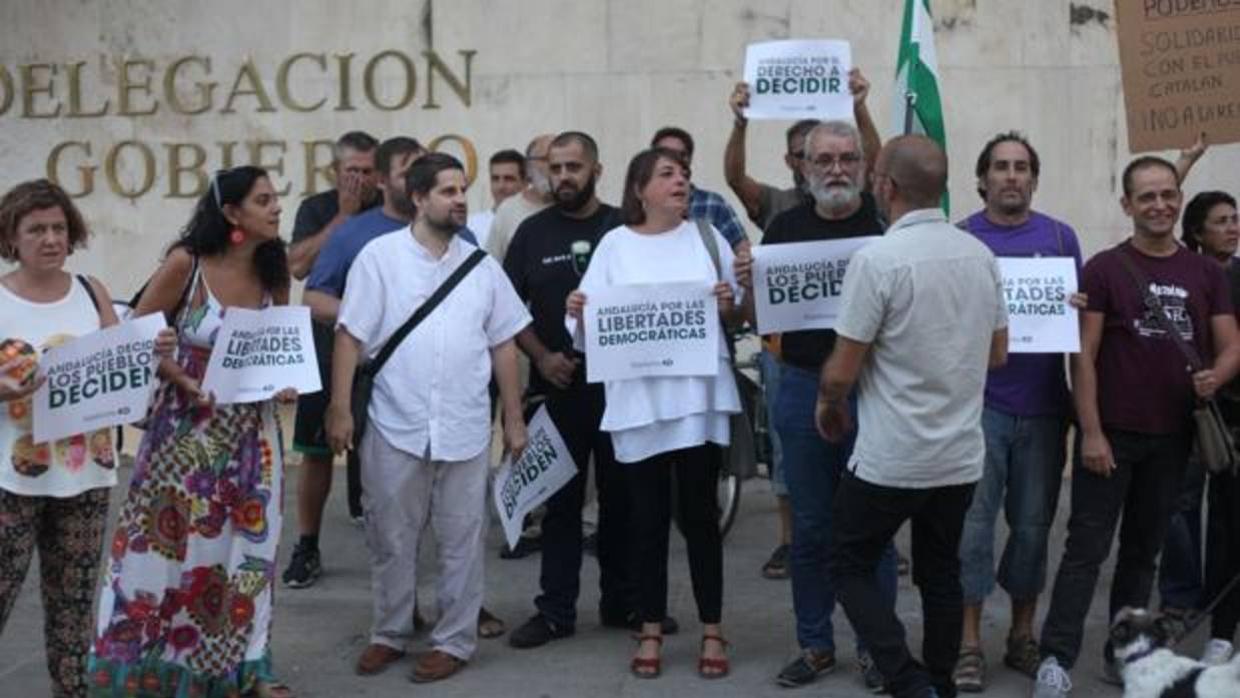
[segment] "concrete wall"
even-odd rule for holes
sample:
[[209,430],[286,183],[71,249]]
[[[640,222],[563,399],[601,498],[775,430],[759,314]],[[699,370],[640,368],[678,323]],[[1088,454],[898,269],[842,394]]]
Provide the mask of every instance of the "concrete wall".
[[[327,187],[321,176],[306,176],[306,142],[332,138],[348,128],[366,128],[381,137],[403,133],[425,140],[456,133],[474,144],[481,165],[496,148],[523,146],[533,133],[576,127],[599,136],[604,166],[602,196],[615,203],[626,162],[660,125],[678,124],[698,138],[694,178],[701,187],[726,192],[720,160],[731,122],[725,99],[740,74],[746,42],[785,37],[839,37],[853,41],[854,60],[874,83],[869,105],[888,136],[901,0],[519,0],[290,0],[189,2],[185,0],[8,0],[0,9],[0,162],[5,163],[0,187],[45,174],[50,150],[64,142],[90,143],[64,147],[58,171],[69,190],[83,188],[82,167],[96,167],[93,192],[78,201],[96,233],[90,251],[71,261],[74,268],[98,274],[121,296],[138,286],[189,214],[198,180],[191,171],[173,182],[169,172],[173,143],[183,164],[204,153],[203,174],[220,167],[231,146],[233,162],[248,161],[253,140],[278,143],[259,147],[261,159],[284,161],[280,181],[289,184],[283,228],[289,230],[302,192]],[[932,0],[952,163],[951,192],[955,216],[977,208],[972,167],[979,147],[996,131],[1017,128],[1027,133],[1042,155],[1043,173],[1034,205],[1077,226],[1089,253],[1126,236],[1126,221],[1118,205],[1118,173],[1128,159],[1112,6],[1105,0]],[[757,178],[782,185],[790,179],[781,159],[784,122],[762,122],[749,127],[749,163]],[[1212,149],[1185,185],[1190,193],[1207,188],[1236,190],[1240,148],[1225,146]],[[211,59],[210,75],[200,62],[183,63],[172,88],[184,112],[199,106],[200,82],[216,81],[210,109],[200,115],[177,113],[161,82],[175,61],[188,55]],[[366,63],[388,50],[409,58],[417,74],[410,105],[388,112],[370,103],[398,104],[407,85],[400,56],[386,55],[374,65],[369,92],[364,83]],[[108,183],[108,154],[128,140],[111,163],[116,189],[133,193],[145,185],[144,145],[154,163],[150,190],[133,199],[117,194]],[[130,113],[160,105],[153,115],[122,115],[119,85],[128,76]],[[466,52],[472,50],[467,107],[447,78],[465,80]],[[254,67],[271,112],[244,77],[235,84],[248,59]],[[278,68],[301,51],[322,56],[295,60],[282,91]],[[78,76],[77,112],[107,111],[101,116],[72,116],[72,71]],[[435,50],[447,70],[429,71],[422,51]],[[470,192],[471,208],[489,204],[484,186]],[[35,86],[51,83],[53,92],[23,93],[23,78]],[[347,88],[341,82],[341,55],[351,53]],[[312,111],[295,111],[323,97],[326,104]],[[460,143],[448,140],[442,149],[461,154]],[[322,165],[327,153],[319,146],[314,157]],[[49,62],[54,69],[21,67]]]

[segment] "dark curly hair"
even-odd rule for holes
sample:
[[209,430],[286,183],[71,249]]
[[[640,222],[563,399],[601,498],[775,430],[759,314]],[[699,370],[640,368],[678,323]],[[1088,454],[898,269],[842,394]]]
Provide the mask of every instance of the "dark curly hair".
[[690,168],[684,157],[677,151],[659,147],[654,147],[639,152],[631,161],[627,170],[621,207],[621,217],[626,225],[639,225],[645,222],[646,214],[638,194],[652,179],[659,159],[667,159],[683,168],[687,179],[690,175]]
[[1235,198],[1223,191],[1205,191],[1194,196],[1184,208],[1182,218],[1182,240],[1186,247],[1197,252],[1201,251],[1201,239],[1209,213],[1218,204],[1228,204],[1235,208],[1237,204]]
[[10,262],[18,262],[17,250],[13,242],[21,221],[33,211],[59,207],[67,221],[70,254],[76,249],[86,245],[89,232],[80,213],[66,192],[56,184],[46,179],[38,179],[17,184],[0,198],[0,258]]
[[[222,253],[228,248],[231,225],[224,215],[222,207],[228,204],[239,205],[249,195],[258,179],[269,177],[266,169],[250,166],[241,166],[216,173],[206,193],[197,202],[193,216],[182,231],[178,240],[172,245],[172,249],[182,248],[194,256],[210,256]],[[254,270],[263,286],[269,292],[287,289],[291,283],[286,249],[283,240],[275,239],[260,243],[253,253]]]

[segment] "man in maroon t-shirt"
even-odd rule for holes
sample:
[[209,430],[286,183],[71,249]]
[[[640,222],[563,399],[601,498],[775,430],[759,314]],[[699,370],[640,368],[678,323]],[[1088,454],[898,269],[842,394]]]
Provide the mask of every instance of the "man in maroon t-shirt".
[[[1073,385],[1080,430],[1076,448],[1068,537],[1041,637],[1042,656],[1033,696],[1066,696],[1072,687],[1067,674],[1079,655],[1084,626],[1102,562],[1107,558],[1122,510],[1119,550],[1110,596],[1110,616],[1125,606],[1144,607],[1149,599],[1157,559],[1191,447],[1191,413],[1198,397],[1208,397],[1235,375],[1240,364],[1240,343],[1227,282],[1218,264],[1179,245],[1173,233],[1183,199],[1174,165],[1162,159],[1148,156],[1136,159],[1124,170],[1121,205],[1134,224],[1131,239],[1095,256],[1084,267],[1081,286],[1089,298],[1081,323],[1081,353],[1073,359]],[[1143,299],[1148,291],[1157,297],[1170,324],[1210,368],[1191,372],[1187,358]],[[1119,682],[1119,672],[1108,644],[1104,651],[1107,678]]]

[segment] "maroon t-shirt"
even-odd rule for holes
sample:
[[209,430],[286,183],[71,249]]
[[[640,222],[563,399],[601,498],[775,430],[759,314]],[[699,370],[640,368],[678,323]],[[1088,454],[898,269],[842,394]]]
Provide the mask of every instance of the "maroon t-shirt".
[[1105,314],[1103,333],[1096,363],[1098,404],[1103,427],[1154,435],[1178,434],[1190,428],[1195,397],[1187,360],[1153,315],[1147,311],[1135,281],[1118,255],[1126,255],[1142,272],[1181,336],[1193,346],[1206,364],[1210,366],[1214,354],[1210,319],[1219,315],[1230,315],[1233,311],[1227,280],[1219,264],[1184,247],[1169,257],[1153,257],[1143,254],[1126,241],[1091,258],[1082,271],[1081,288],[1088,296],[1088,310]]

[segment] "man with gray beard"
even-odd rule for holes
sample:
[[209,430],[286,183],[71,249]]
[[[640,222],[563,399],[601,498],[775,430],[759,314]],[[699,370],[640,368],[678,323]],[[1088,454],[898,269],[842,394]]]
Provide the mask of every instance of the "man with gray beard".
[[[831,505],[835,488],[852,452],[853,438],[830,444],[817,433],[814,418],[819,373],[836,340],[832,330],[804,330],[782,334],[783,365],[774,410],[774,426],[783,445],[783,459],[792,512],[791,577],[800,655],[782,670],[775,680],[784,687],[804,685],[835,669],[835,651],[831,618],[835,603],[833,585],[827,571],[831,526]],[[813,200],[776,215],[762,238],[762,245],[830,240],[883,234],[875,200],[866,189],[866,163],[860,135],[851,123],[840,121],[822,122],[807,134],[802,173]],[[879,569],[879,583],[894,605],[897,577],[895,549],[889,545]],[[881,690],[884,682],[864,648],[858,646],[858,665],[868,689]],[[745,294],[746,308],[753,320],[752,273],[749,255],[738,255],[736,277],[750,292]]]
[[535,137],[528,145],[525,154],[525,173],[527,185],[524,191],[505,200],[496,208],[489,233],[485,236],[486,250],[498,261],[502,263],[518,226],[528,217],[550,206],[554,198],[552,194],[548,168],[548,151],[555,134],[543,134]]

